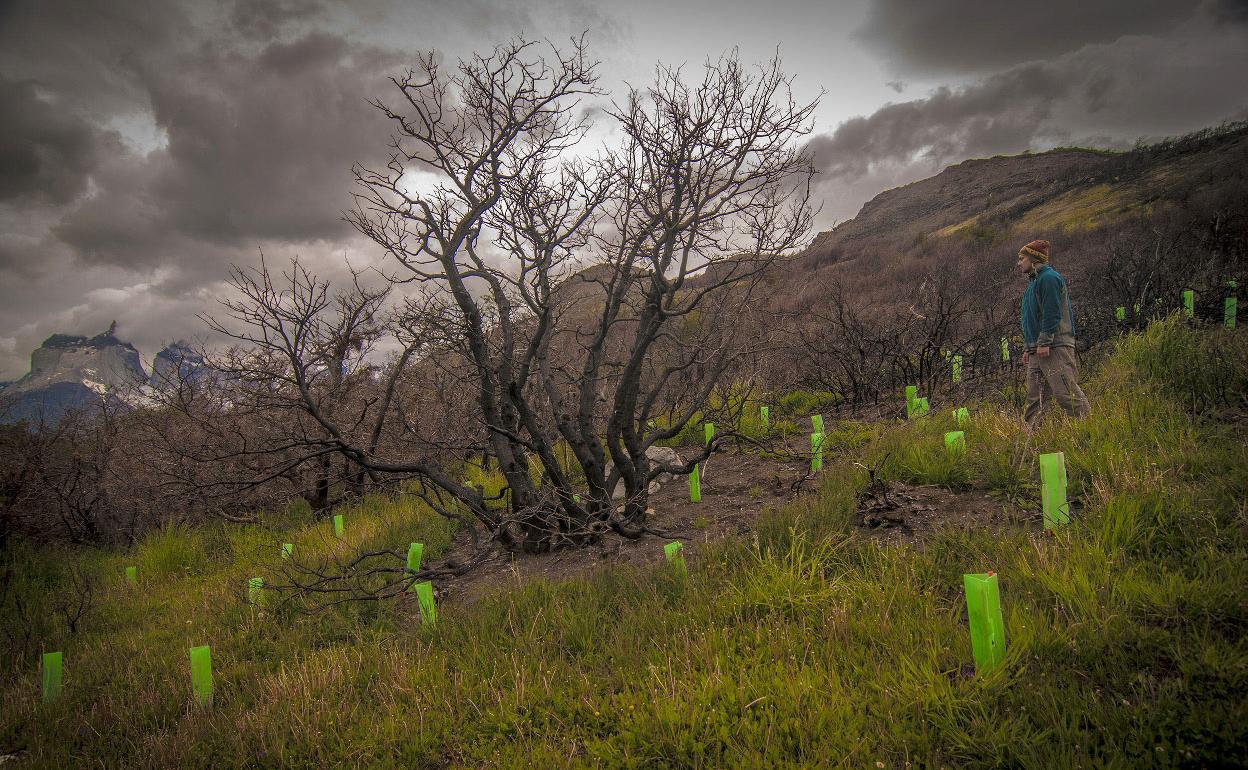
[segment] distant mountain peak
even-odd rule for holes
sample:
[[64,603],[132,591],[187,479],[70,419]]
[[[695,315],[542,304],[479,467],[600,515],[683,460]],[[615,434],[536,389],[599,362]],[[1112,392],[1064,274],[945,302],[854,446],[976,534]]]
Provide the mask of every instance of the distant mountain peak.
[[57,421],[67,410],[95,407],[108,403],[124,403],[126,398],[147,386],[148,380],[136,348],[131,343],[116,338],[116,321],[108,329],[92,337],[58,333],[47,338],[39,348],[31,353],[31,372],[3,390],[3,402],[0,406],[0,421],[38,420]]

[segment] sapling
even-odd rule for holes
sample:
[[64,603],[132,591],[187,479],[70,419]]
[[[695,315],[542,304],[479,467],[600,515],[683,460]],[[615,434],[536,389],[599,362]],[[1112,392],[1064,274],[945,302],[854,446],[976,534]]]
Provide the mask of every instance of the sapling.
[[687,566],[683,554],[683,544],[678,541],[667,543],[664,547],[665,556],[667,561],[679,577],[683,578],[687,577]]
[[997,576],[991,571],[984,574],[963,574],[973,655],[977,674],[985,674],[1003,664],[1005,652],[1005,636]]
[[1066,494],[1067,477],[1063,452],[1040,454],[1039,460],[1041,480],[1042,506],[1044,529],[1051,529],[1061,524],[1069,524],[1069,509]]
[[42,657],[42,699],[45,704],[55,701],[60,697],[62,689],[62,651],[44,653]]
[[210,647],[206,645],[190,648],[190,655],[192,686],[194,696],[201,706],[211,706],[213,701],[213,680],[211,654]]
[[422,623],[431,627],[436,624],[436,610],[434,600],[432,585],[430,581],[423,581],[415,585],[421,615]]
[[965,436],[963,431],[953,431],[945,433],[944,439],[947,452],[952,456],[957,457],[964,455],[966,450]]

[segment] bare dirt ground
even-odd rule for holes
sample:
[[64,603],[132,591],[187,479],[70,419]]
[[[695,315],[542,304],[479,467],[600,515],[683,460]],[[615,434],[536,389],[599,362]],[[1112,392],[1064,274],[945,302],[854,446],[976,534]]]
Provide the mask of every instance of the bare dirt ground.
[[[713,456],[704,466],[701,503],[691,503],[685,478],[675,479],[650,496],[651,526],[665,534],[630,540],[611,533],[590,548],[539,554],[514,554],[497,551],[466,575],[436,580],[436,590],[441,601],[470,604],[498,585],[519,585],[530,579],[559,580],[589,573],[613,565],[658,563],[664,559],[663,545],[670,540],[681,540],[687,557],[695,558],[700,549],[729,537],[750,535],[764,509],[778,507],[801,495],[813,493],[815,485],[808,476],[808,460],[795,454],[791,460],[776,460],[751,451],[730,450]],[[871,485],[861,498],[855,519],[860,537],[919,547],[937,530],[946,526],[962,529],[1040,529],[1039,513],[1015,509],[978,492],[960,493],[939,487],[913,486],[890,482]],[[455,543],[448,559],[466,559],[472,549],[467,541]],[[798,449],[796,440],[789,446],[790,451]]]

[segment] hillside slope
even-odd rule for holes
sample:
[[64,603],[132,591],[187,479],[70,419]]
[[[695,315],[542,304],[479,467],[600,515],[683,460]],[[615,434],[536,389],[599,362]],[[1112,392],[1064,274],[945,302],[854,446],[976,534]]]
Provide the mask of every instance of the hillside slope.
[[[1120,339],[1086,384],[1095,412],[1077,424],[1054,419],[1030,436],[1020,435],[1016,411],[993,402],[971,403],[965,454],[948,454],[941,435],[954,424],[949,405],[935,404],[931,417],[904,423],[836,426],[865,440],[839,445],[818,480],[820,489],[752,522],[753,533],[691,552],[687,573],[665,567],[604,565],[592,578],[504,585],[470,606],[449,602],[424,626],[409,606],[362,601],[304,615],[301,596],[248,601],[247,579],[261,575],[266,589],[282,584],[284,572],[364,559],[366,568],[419,539],[430,563],[443,558],[451,536],[445,521],[408,498],[369,498],[348,512],[345,536],[335,537],[327,524],[275,513],[265,526],[167,530],[150,536],[130,553],[25,548],[5,553],[0,626],[11,631],[0,671],[0,758],[22,767],[802,767],[1230,767],[1248,754],[1248,556],[1243,498],[1248,472],[1239,406],[1248,392],[1248,348],[1243,330],[1206,329],[1172,318]],[[860,512],[870,466],[884,480],[944,487],[1035,508],[1037,454],[1065,452],[1072,523],[1053,534],[947,523],[918,546],[886,543],[863,533]],[[994,670],[976,672],[966,613],[963,574],[997,574],[1004,621],[1005,659]],[[216,689],[210,706],[194,703],[187,648],[210,644]],[[64,690],[57,703],[39,704],[40,651],[64,652]],[[1193,414],[1204,396],[1216,396],[1217,410]],[[126,565],[138,565],[138,586],[123,578]],[[291,561],[279,557],[282,542],[294,543]]]
[[796,259],[797,266],[808,269],[853,258],[875,250],[895,250],[929,238],[958,236],[992,241],[1027,232],[1038,238],[1109,224],[1134,211],[1149,212],[1243,183],[1248,163],[1248,124],[1241,123],[1119,153],[1067,147],[1042,153],[968,160],[950,167],[935,176],[883,192],[864,205],[856,217],[820,234]]

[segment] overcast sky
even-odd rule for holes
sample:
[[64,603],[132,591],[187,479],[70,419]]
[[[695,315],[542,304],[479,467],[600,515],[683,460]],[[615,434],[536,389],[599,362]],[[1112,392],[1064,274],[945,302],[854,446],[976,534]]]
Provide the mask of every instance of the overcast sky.
[[30,351],[52,332],[95,334],[117,319],[119,337],[133,341],[148,358],[171,339],[203,336],[196,314],[212,308],[230,264],[253,264],[260,251],[279,262],[297,254],[328,274],[380,258],[340,217],[350,203],[352,162],[373,163],[384,150],[388,127],[365,99],[388,96],[386,76],[399,71],[417,50],[436,48],[450,60],[518,35],[561,42],[586,30],[592,55],[601,60],[602,86],[620,95],[625,84],[646,85],[656,63],[698,65],[736,47],[745,61],[764,61],[778,49],[802,99],[822,97],[811,142],[819,169],[820,230],[851,217],[873,196],[967,158],[1077,144],[1116,148],[1248,116],[1248,0],[1061,0],[986,3],[969,0],[859,0],[818,2],[682,0],[408,0],[220,0],[0,0],[0,380],[24,375]]

